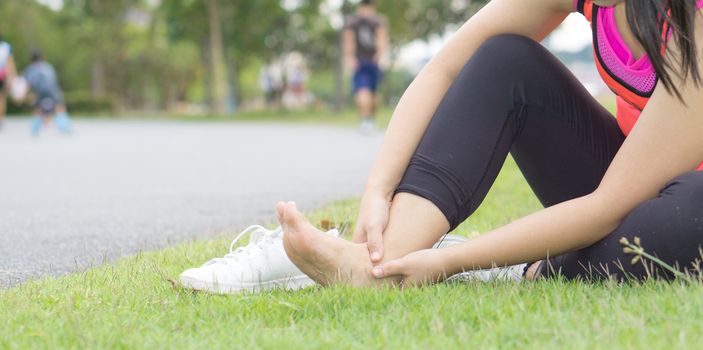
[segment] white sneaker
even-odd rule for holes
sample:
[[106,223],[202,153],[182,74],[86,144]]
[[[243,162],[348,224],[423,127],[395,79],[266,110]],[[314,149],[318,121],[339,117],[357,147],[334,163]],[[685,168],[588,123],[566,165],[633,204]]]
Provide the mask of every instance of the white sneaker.
[[468,240],[468,238],[464,236],[457,235],[451,234],[446,234],[436,243],[431,247],[436,249],[439,248],[444,248],[461,243],[462,243]]
[[[445,282],[465,282],[474,281],[487,282],[500,280],[501,281],[509,281],[520,282],[523,278],[523,272],[526,264],[519,264],[505,267],[498,267],[489,269],[468,271],[455,274],[449,277]],[[448,234],[438,241],[432,248],[444,248],[467,241],[469,238],[462,236]]]
[[519,264],[510,266],[493,268],[489,269],[468,271],[455,274],[449,277],[445,282],[469,282],[476,281],[480,282],[503,281],[521,282],[524,279],[523,272],[527,264]]
[[[190,289],[222,294],[227,294],[245,291],[256,292],[274,289],[298,290],[315,284],[316,283],[296,267],[288,257],[283,247],[282,237],[284,233],[280,227],[270,230],[258,225],[254,225],[241,232],[232,242],[230,246],[230,252],[222,258],[216,258],[209,261],[200,267],[186,270],[180,276],[182,287]],[[487,281],[503,277],[502,268],[464,272],[450,277],[448,281],[482,280]],[[465,236],[451,235],[446,235],[435,244],[433,248],[440,249],[467,241]],[[252,236],[248,245],[234,249],[237,242],[248,233]],[[326,233],[337,238],[340,234],[335,228]],[[506,274],[511,276],[515,274]]]
[[[283,234],[281,227],[272,230],[256,225],[243,230],[230,244],[230,252],[222,258],[216,258],[209,261],[200,267],[186,270],[180,276],[182,286],[185,288],[223,294],[247,291],[255,292],[273,289],[282,289],[297,290],[316,283],[296,267],[290,260],[284,251],[282,238]],[[252,236],[248,245],[234,249],[235,244],[248,233]],[[339,232],[335,228],[326,233],[335,237],[339,236]]]

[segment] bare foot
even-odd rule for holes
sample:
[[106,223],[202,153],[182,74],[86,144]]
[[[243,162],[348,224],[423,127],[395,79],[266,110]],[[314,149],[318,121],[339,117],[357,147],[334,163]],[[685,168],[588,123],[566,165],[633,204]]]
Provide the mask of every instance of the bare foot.
[[283,228],[284,235],[283,240],[285,251],[294,264],[302,271],[321,285],[348,284],[355,286],[368,286],[379,285],[384,282],[374,278],[370,273],[372,266],[366,245],[349,242],[340,238],[332,237],[327,235],[310,224],[297,209],[295,203],[291,202],[286,203],[280,202],[276,205],[277,217]]

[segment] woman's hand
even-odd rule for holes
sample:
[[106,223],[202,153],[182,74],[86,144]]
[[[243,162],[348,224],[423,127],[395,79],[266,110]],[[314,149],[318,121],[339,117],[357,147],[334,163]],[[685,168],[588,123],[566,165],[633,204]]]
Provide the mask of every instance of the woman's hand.
[[382,235],[388,223],[390,207],[391,202],[387,197],[381,194],[367,193],[362,198],[358,217],[352,241],[356,243],[366,243],[369,251],[369,255],[372,262],[376,263],[381,261],[383,257],[383,239]]
[[401,277],[401,285],[404,287],[410,286],[414,287],[437,283],[446,279],[450,274],[446,265],[445,258],[446,254],[442,254],[442,249],[426,249],[411,253],[401,258],[385,262],[373,268],[372,273],[375,278],[397,277]]

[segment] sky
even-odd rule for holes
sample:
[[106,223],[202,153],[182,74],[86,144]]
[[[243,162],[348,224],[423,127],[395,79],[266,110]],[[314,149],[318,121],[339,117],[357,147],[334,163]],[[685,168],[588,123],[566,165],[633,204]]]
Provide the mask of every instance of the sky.
[[60,10],[63,4],[63,0],[38,0],[36,1],[47,6],[56,11]]
[[577,52],[581,50],[586,46],[590,45],[592,40],[590,25],[584,17],[578,13],[574,13],[567,17],[567,18],[562,24],[549,38],[549,46],[557,50],[564,51]]
[[[590,45],[592,41],[590,25],[582,15],[575,13],[568,16],[562,24],[545,41],[546,46],[553,50],[573,52],[577,52]],[[447,31],[444,35],[435,37],[427,42],[421,41],[414,41],[401,50],[399,64],[408,68],[412,71],[418,71],[429,57],[437,53],[457,28]]]

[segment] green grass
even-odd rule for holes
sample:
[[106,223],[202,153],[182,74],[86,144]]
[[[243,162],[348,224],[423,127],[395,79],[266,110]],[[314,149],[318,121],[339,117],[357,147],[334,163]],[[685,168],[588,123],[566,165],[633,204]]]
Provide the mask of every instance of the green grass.
[[[0,349],[61,348],[123,348],[134,349],[171,348],[317,348],[424,349],[459,348],[480,349],[503,348],[699,348],[703,341],[703,285],[697,284],[651,282],[631,285],[595,284],[555,281],[528,283],[446,284],[411,290],[373,290],[342,287],[309,289],[297,292],[277,291],[254,295],[219,296],[185,291],[174,287],[170,282],[183,270],[225,253],[234,232],[229,232],[219,240],[189,242],[160,251],[144,253],[76,274],[26,283],[18,287],[0,292]],[[483,207],[458,232],[468,235],[500,225],[539,208],[513,162],[509,161]],[[355,199],[336,203],[309,215],[313,224],[325,219],[338,223],[353,222],[357,208]]]

